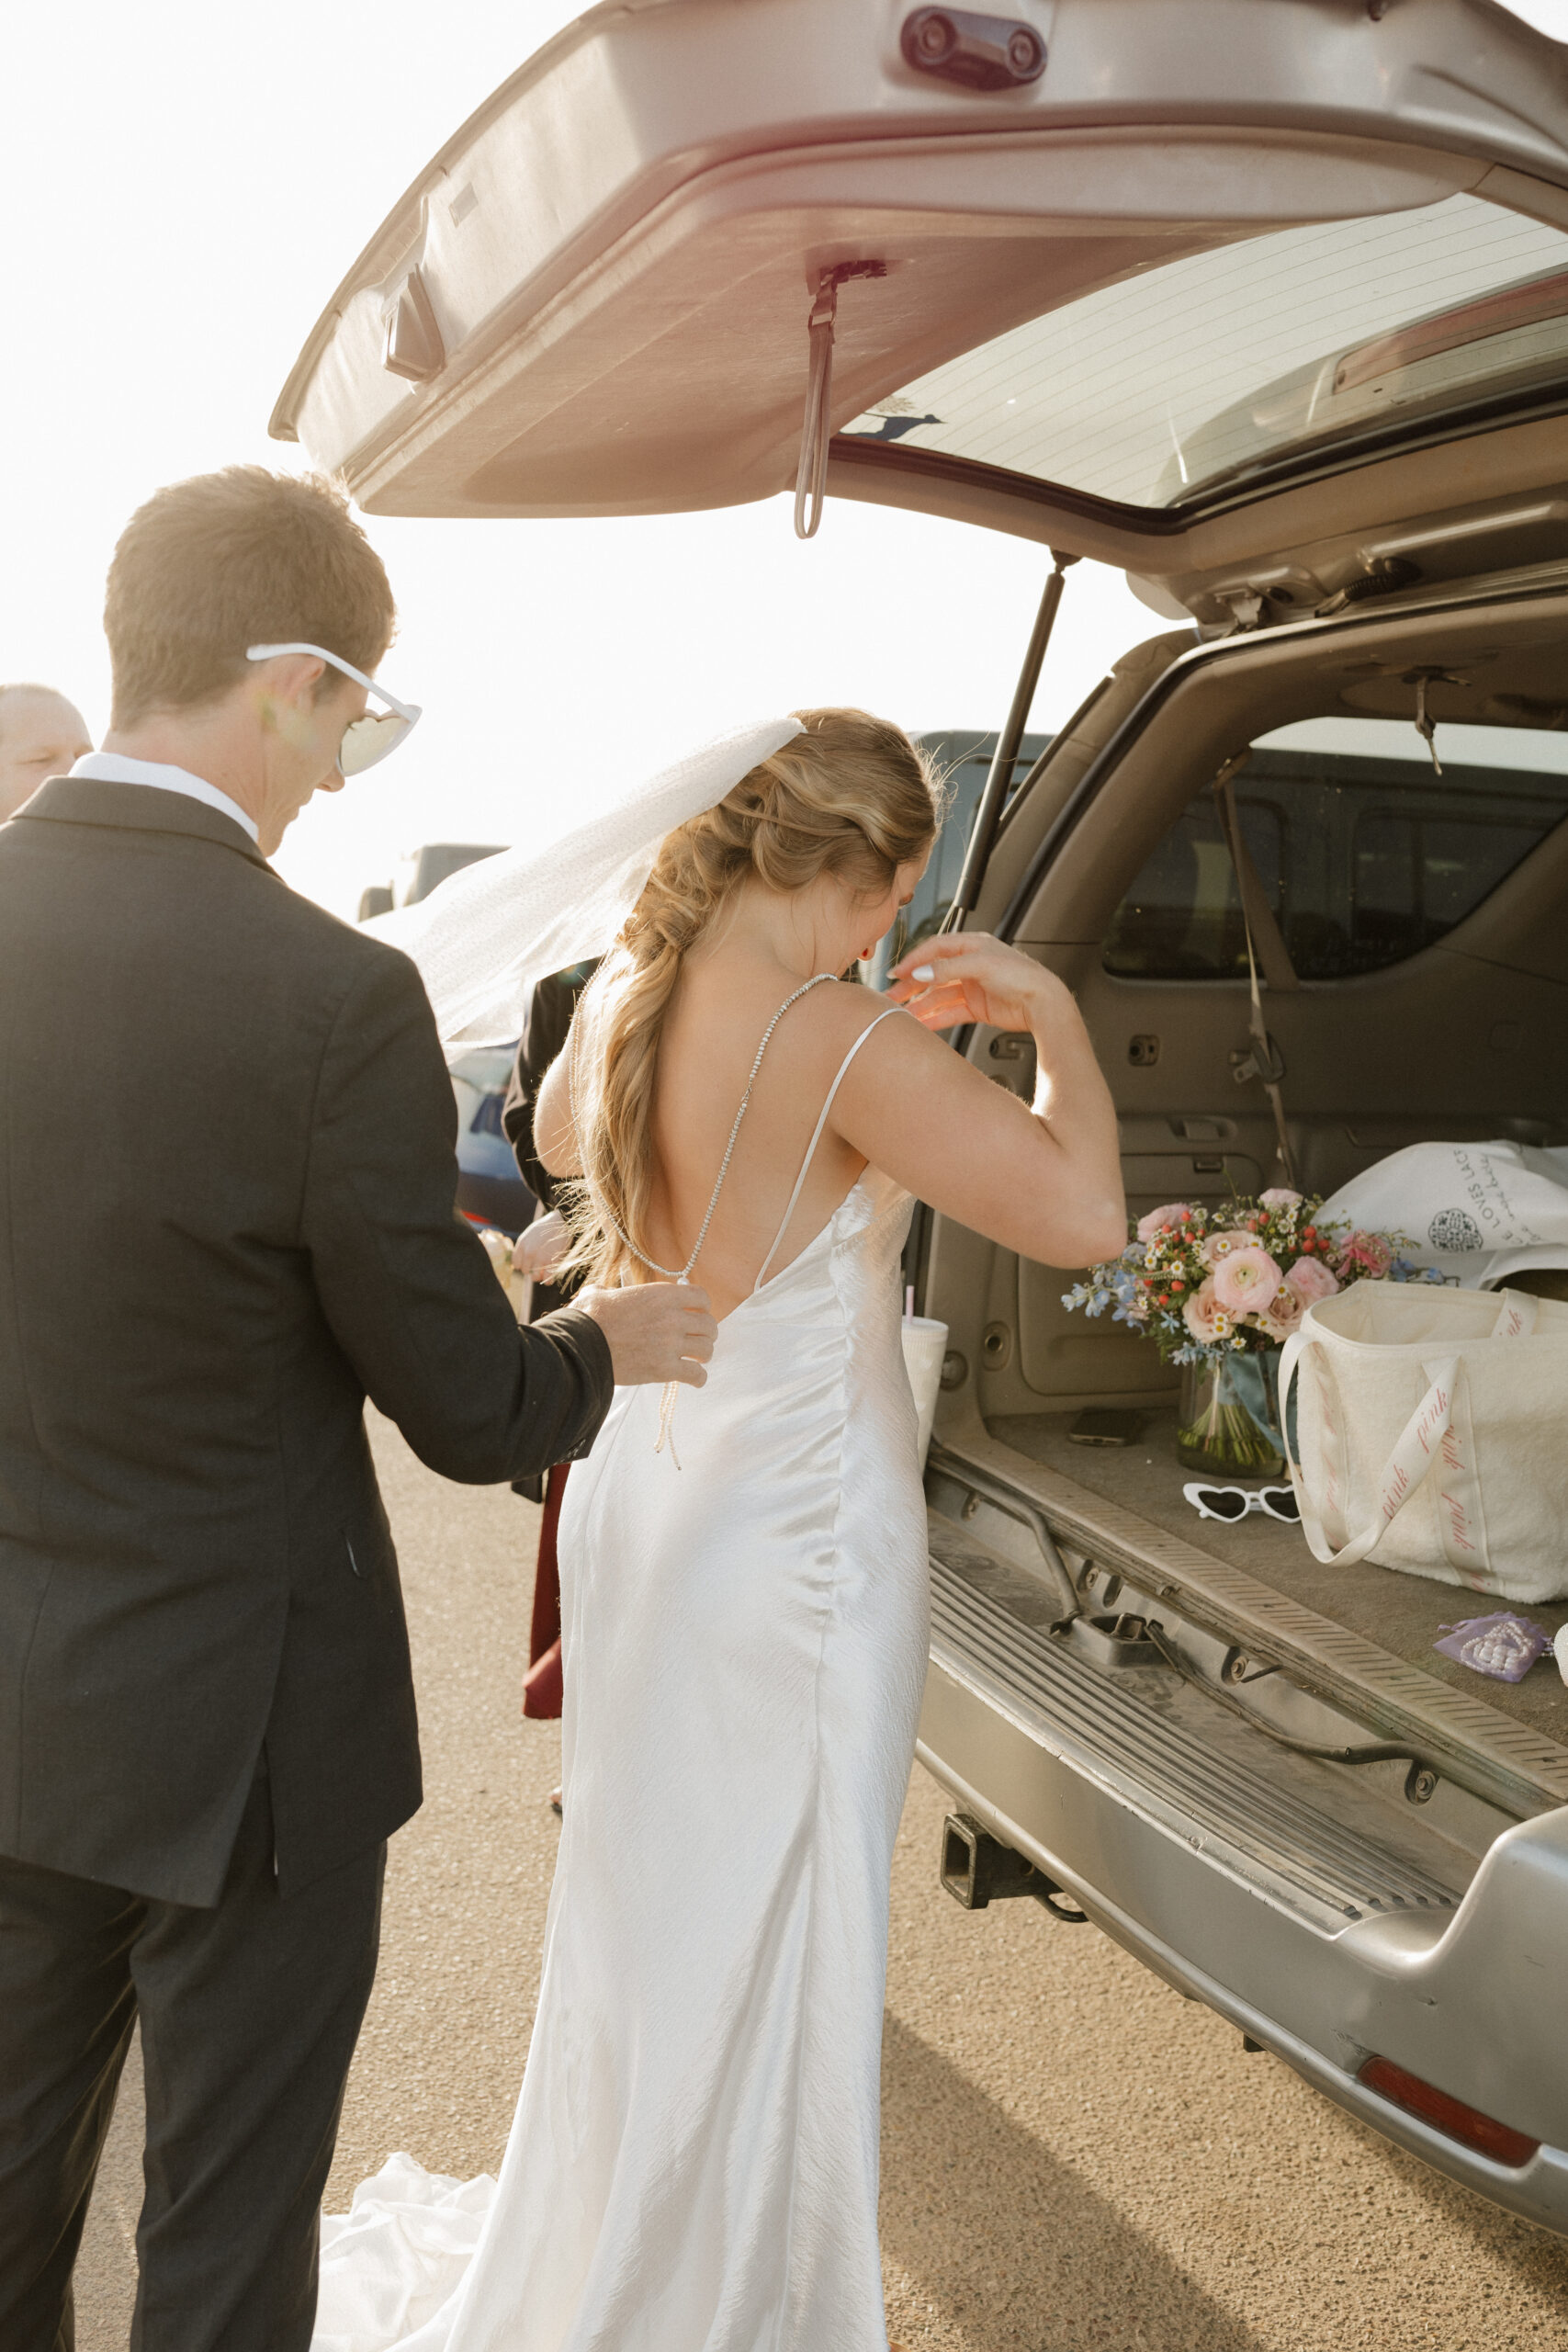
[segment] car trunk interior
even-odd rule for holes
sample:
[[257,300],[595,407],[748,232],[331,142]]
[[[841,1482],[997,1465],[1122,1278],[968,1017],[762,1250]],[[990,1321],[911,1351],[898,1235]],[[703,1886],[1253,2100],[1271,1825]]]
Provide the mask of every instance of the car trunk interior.
[[[1404,600],[1371,616],[1260,632],[1195,650],[1189,631],[1139,648],[1055,750],[1001,832],[975,922],[1002,925],[1075,989],[1117,1102],[1129,1215],[1171,1201],[1215,1202],[1285,1182],[1263,1085],[1234,1074],[1249,1051],[1246,951],[1235,880],[1213,805],[1217,772],[1247,751],[1233,784],[1243,835],[1277,926],[1264,1020],[1286,1064],[1281,1089],[1299,1188],[1325,1194],[1393,1151],[1424,1139],[1568,1143],[1568,615],[1560,585],[1529,582],[1437,610]],[[1127,1328],[1064,1307],[1072,1275],[1016,1258],[938,1218],[926,1238],[924,1311],[950,1324],[949,1380],[938,1417],[938,1441],[984,1449],[1026,1488],[1044,1471],[1182,1541],[1184,1553],[1236,1570],[1551,1739],[1568,1741],[1568,1690],[1548,1667],[1517,1686],[1485,1680],[1432,1652],[1440,1627],[1492,1605],[1469,1592],[1367,1565],[1341,1571],[1315,1561],[1302,1532],[1251,1517],[1236,1527],[1198,1521],[1174,1447],[1177,1376]],[[1032,1041],[981,1029],[967,1048],[979,1068],[1027,1099],[1034,1083]],[[1073,1419],[1085,1406],[1132,1408],[1142,1419],[1134,1442],[1101,1450],[1071,1442]],[[1442,774],[1413,723],[1423,687]]]

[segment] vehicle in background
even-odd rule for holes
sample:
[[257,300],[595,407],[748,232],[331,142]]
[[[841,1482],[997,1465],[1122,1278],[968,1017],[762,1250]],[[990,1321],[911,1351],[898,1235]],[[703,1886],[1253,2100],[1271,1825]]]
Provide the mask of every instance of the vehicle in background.
[[457,1159],[459,1170],[457,1201],[460,1212],[474,1225],[493,1227],[513,1238],[533,1219],[536,1206],[535,1195],[524,1182],[502,1124],[502,1112],[514,1063],[516,1043],[468,1050],[449,1066],[458,1115]]
[[501,853],[504,845],[448,842],[425,843],[400,860],[390,884],[367,887],[361,894],[356,919],[361,923],[428,897],[438,886],[462,868]]
[[[885,988],[888,972],[908,946],[939,930],[951,904],[981,795],[999,741],[996,731],[928,730],[915,734],[914,740],[930,756],[948,795],[942,827],[930,861],[909,905],[863,971],[869,986]],[[1004,813],[1053,740],[1046,734],[1025,734],[1021,738],[1004,802]]]
[[[1568,54],[1488,0],[1012,0],[1009,17],[858,0],[669,0],[595,10],[558,34],[450,140],[331,300],[274,414],[376,514],[555,516],[689,511],[796,492],[801,537],[821,518],[818,489],[1010,534],[1055,556],[1006,728],[1021,729],[1066,560],[1115,563],[1172,628],[1126,653],[1062,729],[1006,811],[987,793],[957,892],[939,875],[931,893],[1049,967],[1075,991],[1116,1104],[1129,1209],[1257,1193],[1285,1160],[1317,1194],[1419,1140],[1568,1143]],[[917,1208],[906,1274],[950,1337],[928,1474],[933,1635],[918,1753],[954,1798],[941,1874],[969,1909],[1021,1894],[1101,1929],[1385,2136],[1496,2203],[1568,2234],[1568,2062],[1556,1992],[1568,1934],[1568,1718],[1557,1673],[1485,1681],[1432,1648],[1465,1594],[1371,1565],[1323,1567],[1292,1526],[1197,1520],[1183,1498],[1172,1379],[1128,1326],[1069,1317],[1062,1275]],[[977,1070],[1030,1101],[1034,1040],[976,1024],[953,1040]],[[1253,1035],[1244,904],[1266,993]],[[933,594],[930,666],[940,687],[942,623]],[[1038,2000],[1059,1997],[1043,1940]]]
[[[467,1053],[450,1067],[458,1117],[458,1209],[474,1226],[493,1227],[513,1237],[534,1217],[536,1199],[522,1181],[500,1120],[515,1050],[515,1043]],[[423,845],[400,860],[389,885],[369,887],[361,895],[357,919],[361,923],[426,899],[437,887],[466,867],[501,853],[502,845],[436,842]]]

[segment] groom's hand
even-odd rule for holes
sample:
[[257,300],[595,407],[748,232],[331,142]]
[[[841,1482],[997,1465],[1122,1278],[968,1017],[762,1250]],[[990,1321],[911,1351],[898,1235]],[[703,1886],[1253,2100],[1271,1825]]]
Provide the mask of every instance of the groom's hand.
[[626,1385],[679,1382],[701,1387],[706,1381],[704,1366],[711,1357],[718,1330],[705,1290],[684,1283],[658,1283],[616,1289],[585,1288],[572,1303],[597,1321],[611,1349],[615,1385]]

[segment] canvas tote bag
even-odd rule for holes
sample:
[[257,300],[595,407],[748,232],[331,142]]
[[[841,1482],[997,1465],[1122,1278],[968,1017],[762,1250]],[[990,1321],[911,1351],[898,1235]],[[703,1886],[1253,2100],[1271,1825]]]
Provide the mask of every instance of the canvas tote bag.
[[1285,1346],[1280,1365],[1281,1419],[1290,1430],[1289,1398],[1294,1392],[1298,1418],[1291,1469],[1306,1538],[1318,1559],[1348,1566],[1364,1560],[1525,1603],[1568,1596],[1568,1305],[1509,1290],[1492,1293],[1367,1281],[1314,1306]]

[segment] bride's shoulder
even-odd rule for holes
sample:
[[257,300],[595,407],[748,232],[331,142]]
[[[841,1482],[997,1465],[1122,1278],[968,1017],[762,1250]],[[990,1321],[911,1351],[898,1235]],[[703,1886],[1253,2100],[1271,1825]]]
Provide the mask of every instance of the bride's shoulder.
[[903,1013],[903,1009],[895,1000],[858,982],[835,979],[813,989],[800,1008],[808,1014],[810,1031],[824,1049],[840,1054],[854,1049],[860,1039],[887,1013]]

